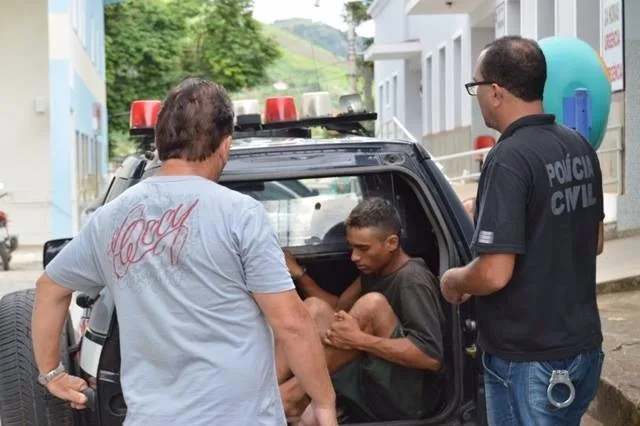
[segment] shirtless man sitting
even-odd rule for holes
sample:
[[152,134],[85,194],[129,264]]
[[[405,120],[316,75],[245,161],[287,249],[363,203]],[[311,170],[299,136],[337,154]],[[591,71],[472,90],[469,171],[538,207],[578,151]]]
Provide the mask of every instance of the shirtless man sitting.
[[[436,413],[441,403],[441,369],[443,358],[444,317],[439,298],[439,284],[422,259],[409,257],[399,244],[401,221],[398,213],[391,203],[379,198],[363,200],[353,209],[345,223],[347,240],[352,250],[351,259],[362,274],[338,297],[320,288],[289,252],[285,251],[287,266],[297,286],[306,296],[305,302],[316,323],[324,345],[328,367],[338,398],[363,421],[380,421],[423,418]],[[281,393],[287,415],[293,417],[299,415],[310,402],[288,367],[286,359],[276,346],[276,364]]]

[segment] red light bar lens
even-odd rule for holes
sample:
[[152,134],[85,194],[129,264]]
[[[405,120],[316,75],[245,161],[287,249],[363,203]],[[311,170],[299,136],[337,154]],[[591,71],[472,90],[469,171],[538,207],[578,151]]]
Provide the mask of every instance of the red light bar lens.
[[161,101],[155,100],[141,100],[132,102],[130,112],[130,128],[152,128],[156,126],[158,115],[161,108]]
[[265,113],[264,122],[266,123],[270,122],[291,121],[297,120],[297,113],[294,98],[290,96],[285,96],[281,97],[273,97],[265,99]]

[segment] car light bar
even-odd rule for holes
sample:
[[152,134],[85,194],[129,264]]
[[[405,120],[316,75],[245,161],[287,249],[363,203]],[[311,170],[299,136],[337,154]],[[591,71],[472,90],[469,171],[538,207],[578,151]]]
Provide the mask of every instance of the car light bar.
[[[329,92],[310,92],[302,95],[302,113],[299,119],[294,98],[290,96],[269,97],[265,101],[264,119],[258,111],[258,101],[254,99],[240,100],[233,101],[235,115],[234,132],[234,138],[255,137],[280,137],[311,138],[311,127],[321,127],[332,131],[367,136],[371,136],[361,123],[377,120],[377,113],[362,111],[360,96],[356,94],[345,95],[340,98],[340,112],[332,114]],[[153,136],[159,110],[161,106],[160,101],[134,101],[131,108],[130,131],[131,135]]]
[[296,120],[297,116],[297,111],[294,98],[290,96],[281,96],[279,97],[270,97],[265,100],[265,106],[264,121],[265,123],[278,122],[283,122]]
[[155,100],[138,100],[133,102],[132,102],[130,110],[130,129],[136,129],[153,128],[156,124],[158,115],[162,105],[161,101]]

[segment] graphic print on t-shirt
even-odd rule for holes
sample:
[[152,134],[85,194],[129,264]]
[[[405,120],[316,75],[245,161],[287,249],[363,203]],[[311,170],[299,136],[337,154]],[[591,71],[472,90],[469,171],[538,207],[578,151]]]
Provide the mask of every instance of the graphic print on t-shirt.
[[[593,180],[594,174],[593,166],[590,159],[587,155],[583,156],[571,156],[568,153],[565,158],[545,164],[551,189],[559,188],[552,193],[550,206],[553,215],[558,216],[564,213],[569,213],[579,208],[589,208],[597,203]],[[571,183],[571,186],[564,186]]]
[[200,200],[196,200],[186,205],[182,204],[166,210],[157,217],[145,217],[145,204],[139,204],[134,207],[126,214],[124,219],[116,228],[111,240],[109,254],[112,259],[114,271],[117,278],[121,279],[126,276],[131,266],[140,262],[148,255],[159,256],[166,252],[170,266],[175,266],[178,262],[181,251],[189,235],[189,227],[185,224]]

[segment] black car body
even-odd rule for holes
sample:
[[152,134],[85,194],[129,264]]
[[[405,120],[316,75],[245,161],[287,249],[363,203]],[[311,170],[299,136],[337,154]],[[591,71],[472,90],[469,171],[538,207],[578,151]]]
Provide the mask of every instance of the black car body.
[[[354,202],[363,197],[381,196],[392,200],[400,212],[403,223],[402,244],[410,255],[423,257],[435,275],[439,276],[450,267],[466,264],[471,260],[469,245],[473,230],[472,224],[458,197],[445,177],[421,144],[401,141],[385,141],[363,137],[347,137],[339,139],[246,138],[235,141],[220,183],[264,201],[283,246],[288,247],[319,283],[328,283],[324,289],[337,294],[356,276],[357,271],[348,258],[350,254],[341,224]],[[32,358],[17,361],[13,357],[17,347],[31,348],[28,336],[19,330],[8,330],[10,322],[25,315],[10,306],[32,303],[33,290],[6,295],[0,304],[0,336],[8,336],[0,353],[0,417],[4,426],[40,419],[36,424],[120,426],[126,414],[126,406],[120,385],[120,358],[117,315],[108,289],[103,289],[99,295],[78,294],[74,301],[83,311],[79,327],[70,318],[63,338],[61,354],[69,370],[87,379],[93,391],[89,409],[72,412],[66,404],[51,397],[35,383],[36,371]],[[486,424],[479,350],[475,347],[476,335],[473,300],[457,307],[442,301],[447,321],[445,339],[445,402],[440,413],[434,418],[392,424]],[[160,162],[151,155],[128,158],[114,177],[103,201],[107,203],[158,170]],[[295,216],[315,219],[314,226],[301,225],[296,235],[289,225],[280,225],[279,220],[289,220]],[[43,250],[45,264],[65,245],[68,239],[48,242]],[[321,181],[329,188],[326,194],[311,185]],[[283,206],[298,205],[295,213],[287,212]],[[51,416],[41,417],[37,410],[49,412]],[[328,279],[327,274],[337,275],[345,279]],[[343,424],[354,424],[347,418]],[[8,343],[15,349],[5,349]]]

